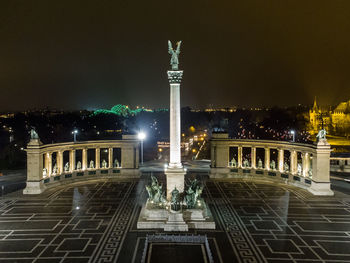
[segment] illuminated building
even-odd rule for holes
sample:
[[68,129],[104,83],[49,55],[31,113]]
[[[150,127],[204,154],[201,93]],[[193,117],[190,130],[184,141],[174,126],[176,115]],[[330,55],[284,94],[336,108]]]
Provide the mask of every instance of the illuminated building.
[[310,133],[315,134],[322,128],[322,121],[325,128],[328,132],[345,135],[350,131],[350,100],[345,102],[341,102],[334,110],[323,108],[317,105],[316,97],[312,108],[309,112],[310,128]]

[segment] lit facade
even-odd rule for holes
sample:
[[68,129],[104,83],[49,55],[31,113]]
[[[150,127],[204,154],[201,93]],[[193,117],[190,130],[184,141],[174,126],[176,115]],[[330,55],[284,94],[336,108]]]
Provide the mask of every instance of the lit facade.
[[316,134],[322,127],[322,121],[323,119],[323,124],[327,131],[337,133],[345,134],[350,131],[350,100],[345,102],[341,102],[334,110],[322,108],[317,105],[316,97],[312,109],[310,109],[309,113],[310,129],[309,127],[310,133]]

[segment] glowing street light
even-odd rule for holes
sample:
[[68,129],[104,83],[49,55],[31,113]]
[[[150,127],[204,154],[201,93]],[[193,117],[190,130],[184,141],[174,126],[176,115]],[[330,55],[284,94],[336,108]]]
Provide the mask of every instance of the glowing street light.
[[140,133],[139,131],[138,138],[141,142],[141,164],[143,164],[143,142],[146,137],[146,134],[145,133],[141,131]]
[[74,136],[74,142],[76,142],[76,136],[78,132],[78,130],[74,129],[76,130],[72,131],[72,133]]
[[292,141],[295,142],[295,131],[294,130],[291,130],[290,134],[291,133],[293,137],[291,138],[293,138]]

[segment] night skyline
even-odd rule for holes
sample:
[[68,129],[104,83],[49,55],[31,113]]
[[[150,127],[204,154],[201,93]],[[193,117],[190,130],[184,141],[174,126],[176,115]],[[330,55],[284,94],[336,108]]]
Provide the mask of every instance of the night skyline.
[[350,84],[350,36],[350,2],[342,1],[307,1],[247,1],[216,3],[205,1],[188,3],[155,1],[151,2],[96,3],[83,1],[66,2],[30,1],[25,2],[2,1],[0,11],[0,86],[2,93],[0,100],[0,110],[22,110],[32,108],[88,109],[105,108],[118,104],[140,105],[153,108],[169,107],[169,91],[166,70],[170,69],[166,40],[183,41],[179,67],[184,71],[182,86],[182,105],[203,108],[210,104],[217,106],[282,106],[312,103],[315,95],[321,104],[335,105],[350,98],[347,96]]

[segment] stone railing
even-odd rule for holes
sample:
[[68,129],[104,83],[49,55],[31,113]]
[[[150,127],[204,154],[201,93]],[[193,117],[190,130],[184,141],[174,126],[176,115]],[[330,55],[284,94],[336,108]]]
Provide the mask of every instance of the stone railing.
[[[218,133],[212,135],[211,146],[211,177],[215,178],[230,177],[255,177],[275,179],[301,187],[305,188],[315,195],[334,195],[330,188],[330,155],[331,149],[326,140],[322,140],[316,144],[304,144],[280,141],[254,140],[229,139],[228,134],[222,133]],[[260,155],[256,154],[259,150]]]
[[[39,139],[32,139],[27,146],[27,185],[23,192],[25,194],[38,194],[44,191],[46,187],[52,186],[62,182],[70,182],[67,180],[73,180],[89,178],[94,178],[98,176],[126,176],[133,177],[138,175],[139,161],[139,141],[135,135],[123,135],[122,140],[109,140],[61,143],[51,144],[42,144]],[[100,157],[105,154],[105,158]]]

